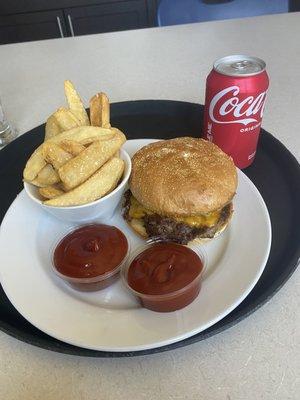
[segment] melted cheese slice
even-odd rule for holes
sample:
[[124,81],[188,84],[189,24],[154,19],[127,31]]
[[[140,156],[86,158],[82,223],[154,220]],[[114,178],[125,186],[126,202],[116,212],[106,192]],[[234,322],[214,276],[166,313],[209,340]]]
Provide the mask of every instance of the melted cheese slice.
[[[193,216],[183,217],[173,217],[176,221],[184,223],[189,225],[193,227],[199,227],[206,226],[210,227],[216,224],[220,217],[220,211],[216,211],[209,214]],[[132,218],[138,219],[142,218],[146,215],[150,215],[155,213],[142,206],[134,196],[131,196],[130,203],[129,216]]]

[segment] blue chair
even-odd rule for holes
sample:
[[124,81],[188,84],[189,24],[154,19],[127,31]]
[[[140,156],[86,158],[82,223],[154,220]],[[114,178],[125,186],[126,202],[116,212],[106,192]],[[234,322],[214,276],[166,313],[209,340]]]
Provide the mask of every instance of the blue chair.
[[161,0],[158,8],[157,17],[158,26],[174,25],[181,24],[216,20],[246,17],[287,12],[289,11],[289,0]]

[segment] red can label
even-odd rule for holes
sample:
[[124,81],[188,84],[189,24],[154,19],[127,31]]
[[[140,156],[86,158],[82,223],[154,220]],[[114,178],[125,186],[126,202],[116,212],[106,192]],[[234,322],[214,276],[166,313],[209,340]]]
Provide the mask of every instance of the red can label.
[[255,155],[265,104],[268,85],[268,77],[265,71],[253,76],[237,77],[223,75],[213,70],[209,75],[207,79],[204,121],[204,137],[209,140],[218,145],[221,149],[232,157],[236,165],[240,168],[245,168],[251,164]]

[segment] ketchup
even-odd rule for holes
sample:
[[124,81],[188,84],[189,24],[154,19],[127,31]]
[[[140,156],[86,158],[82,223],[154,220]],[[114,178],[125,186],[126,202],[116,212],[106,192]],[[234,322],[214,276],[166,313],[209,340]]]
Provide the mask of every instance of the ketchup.
[[132,262],[128,269],[127,280],[129,286],[141,295],[139,296],[140,300],[145,307],[157,311],[173,311],[182,308],[191,302],[198,295],[200,288],[200,278],[203,268],[203,264],[199,256],[192,250],[185,246],[173,243],[159,243],[153,245],[138,255]]
[[68,277],[75,278],[91,278],[111,272],[120,265],[127,253],[128,249],[128,243],[126,237],[118,228],[102,224],[91,224],[79,228],[64,237],[57,246],[55,250],[53,259],[55,267],[59,273]]

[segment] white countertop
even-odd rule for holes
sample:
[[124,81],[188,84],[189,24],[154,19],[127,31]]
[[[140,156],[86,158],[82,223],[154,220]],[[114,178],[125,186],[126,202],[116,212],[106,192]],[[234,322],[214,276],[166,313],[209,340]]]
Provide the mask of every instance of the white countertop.
[[[244,53],[261,57],[266,61],[271,83],[263,126],[278,138],[300,159],[300,57],[298,41],[300,36],[300,13],[294,13],[244,19],[159,28],[0,46],[0,96],[8,117],[22,133],[44,122],[47,116],[64,102],[63,79],[72,79],[85,101],[100,90],[108,93],[112,102],[139,99],[172,99],[204,103],[205,79],[215,59],[227,54]],[[300,274],[298,270],[271,301],[245,320],[232,328],[209,339],[187,347],[156,355],[119,359],[92,359],[58,354],[37,348],[14,339],[0,332],[0,399],[7,400],[58,400],[178,399],[199,400],[298,400],[300,396]]]

